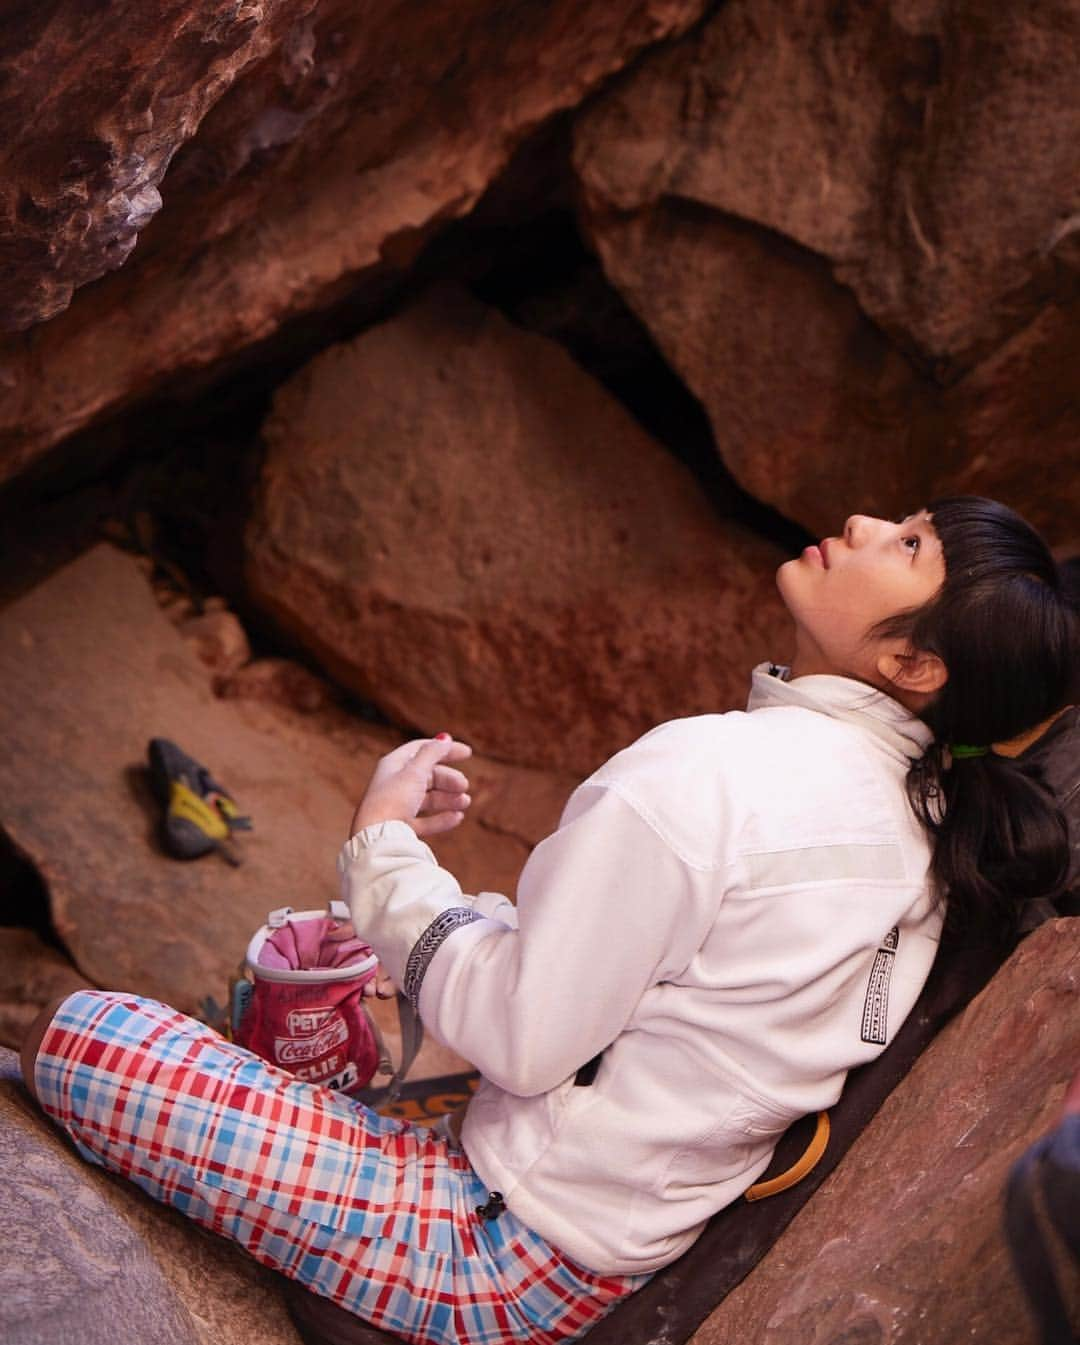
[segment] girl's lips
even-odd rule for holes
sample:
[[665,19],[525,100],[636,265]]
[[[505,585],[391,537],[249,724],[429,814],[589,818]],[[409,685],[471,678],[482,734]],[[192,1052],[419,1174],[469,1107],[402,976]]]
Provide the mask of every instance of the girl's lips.
[[826,569],[826,564],[823,552],[819,546],[811,544],[805,548],[802,554],[802,558],[807,560],[814,564]]

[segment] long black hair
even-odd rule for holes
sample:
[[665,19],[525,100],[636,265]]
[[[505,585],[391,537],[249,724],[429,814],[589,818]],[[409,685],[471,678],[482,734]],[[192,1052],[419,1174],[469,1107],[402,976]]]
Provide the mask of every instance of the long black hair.
[[[948,681],[921,715],[934,732],[935,742],[909,770],[907,785],[912,804],[934,839],[932,870],[940,891],[947,894],[950,927],[959,935],[1005,942],[1015,933],[1023,899],[1057,896],[1069,865],[1068,832],[1063,814],[1035,767],[988,749],[1036,727],[1065,706],[1075,685],[1080,621],[1054,559],[1040,535],[1016,513],[997,502],[977,497],[950,497],[927,505],[944,552],[945,580],[931,602],[880,624],[878,634],[907,636],[912,647],[939,655],[948,670]],[[976,754],[952,751],[956,747],[978,750]]]

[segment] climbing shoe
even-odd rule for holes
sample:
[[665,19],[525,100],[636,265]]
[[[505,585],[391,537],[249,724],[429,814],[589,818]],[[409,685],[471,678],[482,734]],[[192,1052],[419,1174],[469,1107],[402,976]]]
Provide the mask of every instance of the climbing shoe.
[[167,739],[155,738],[150,741],[148,750],[150,776],[154,793],[164,810],[163,839],[167,852],[177,859],[195,859],[216,849],[230,864],[239,865],[241,858],[230,841],[234,831],[251,829],[251,819],[240,815],[233,799],[212,777],[207,769]]

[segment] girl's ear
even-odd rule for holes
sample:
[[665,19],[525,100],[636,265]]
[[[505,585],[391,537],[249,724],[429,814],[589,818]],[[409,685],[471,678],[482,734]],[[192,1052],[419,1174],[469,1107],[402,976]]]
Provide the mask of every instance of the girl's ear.
[[877,670],[886,681],[897,688],[922,697],[932,697],[943,687],[948,679],[947,667],[938,655],[922,650],[913,650],[909,646],[896,648],[879,654],[877,661]]

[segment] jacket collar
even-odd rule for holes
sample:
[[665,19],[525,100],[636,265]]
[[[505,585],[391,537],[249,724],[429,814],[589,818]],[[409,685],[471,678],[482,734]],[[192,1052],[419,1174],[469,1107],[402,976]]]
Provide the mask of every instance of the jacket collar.
[[769,706],[798,706],[854,723],[876,738],[895,759],[906,761],[921,757],[933,739],[932,731],[924,722],[894,699],[862,682],[840,676],[817,674],[787,680],[789,669],[763,662],[753,670],[751,689],[747,707],[749,712]]

